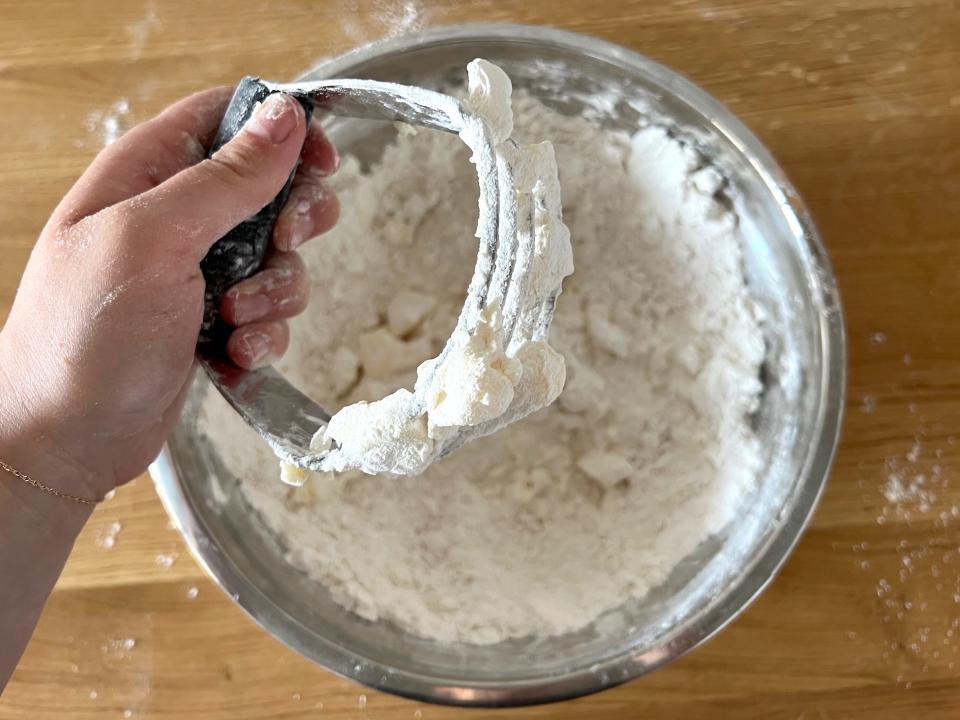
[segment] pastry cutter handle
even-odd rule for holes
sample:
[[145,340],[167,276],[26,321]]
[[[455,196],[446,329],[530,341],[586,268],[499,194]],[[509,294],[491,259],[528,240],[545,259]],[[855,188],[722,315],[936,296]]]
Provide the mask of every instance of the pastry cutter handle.
[[[204,313],[197,349],[206,354],[221,354],[231,328],[219,317],[219,307],[222,296],[228,288],[258,271],[261,267],[270,244],[274,226],[281,210],[288,197],[299,162],[275,198],[257,213],[239,224],[213,245],[201,263],[201,270],[206,283]],[[261,102],[274,92],[258,78],[248,76],[239,81],[206,156],[211,156],[234,137],[243,127]],[[313,109],[312,100],[298,93],[295,98],[299,101],[309,119]]]

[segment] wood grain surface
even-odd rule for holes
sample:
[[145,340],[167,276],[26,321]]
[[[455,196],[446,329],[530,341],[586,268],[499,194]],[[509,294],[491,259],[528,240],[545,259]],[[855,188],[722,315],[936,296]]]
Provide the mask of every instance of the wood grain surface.
[[[460,21],[511,21],[561,26],[624,44],[682,72],[731,107],[770,147],[809,203],[839,275],[849,329],[850,386],[843,440],[830,484],[814,521],[778,579],[755,605],[717,638],[664,670],[622,687],[579,701],[528,709],[485,712],[433,707],[378,694],[331,676],[257,629],[203,574],[169,526],[148,479],[141,478],[98,509],[79,541],[31,644],[0,702],[0,719],[181,718],[424,718],[735,718],[826,720],[832,718],[955,718],[960,716],[960,325],[957,314],[960,273],[960,7],[953,0],[436,0],[88,2],[0,2],[0,316],[4,317],[35,238],[57,200],[111,136],[191,91],[253,73],[279,78],[294,76],[321,58],[380,37]],[[900,498],[890,475],[904,478]],[[108,548],[113,522],[121,525]]]

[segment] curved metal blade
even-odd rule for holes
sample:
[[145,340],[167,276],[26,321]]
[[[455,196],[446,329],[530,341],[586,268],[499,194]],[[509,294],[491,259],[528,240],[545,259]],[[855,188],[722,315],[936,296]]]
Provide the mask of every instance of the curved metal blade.
[[458,133],[463,127],[457,120],[456,105],[449,96],[420,88],[413,89],[399,84],[363,80],[336,79],[301,83],[264,83],[270,89],[310,99],[317,108],[338,116],[385,121],[399,121],[452,133]]
[[323,408],[295,387],[282,375],[271,367],[255,370],[241,369],[224,358],[197,353],[198,361],[219,391],[250,426],[254,428],[280,458],[289,463],[319,471],[325,453],[312,454],[307,450],[315,433],[329,423],[330,416]]

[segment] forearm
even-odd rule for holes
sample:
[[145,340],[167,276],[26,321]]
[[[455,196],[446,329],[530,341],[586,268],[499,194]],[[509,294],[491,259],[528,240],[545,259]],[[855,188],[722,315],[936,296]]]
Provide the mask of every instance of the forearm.
[[[0,692],[5,686],[29,640],[43,607],[92,508],[45,492],[0,469]],[[83,484],[75,472],[45,446],[44,439],[19,419],[14,412],[15,402],[9,390],[0,379],[0,460],[46,485],[77,494],[82,491]]]

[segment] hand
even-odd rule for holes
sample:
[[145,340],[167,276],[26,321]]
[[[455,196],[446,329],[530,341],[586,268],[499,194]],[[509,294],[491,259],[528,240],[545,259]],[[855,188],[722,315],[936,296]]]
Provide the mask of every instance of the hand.
[[303,159],[291,195],[279,218],[265,269],[229,290],[220,308],[224,319],[235,327],[226,349],[235,363],[251,369],[279,359],[289,342],[285,319],[304,310],[309,289],[303,263],[293,250],[304,241],[332,227],[340,213],[336,199],[322,179],[336,170],[337,154],[316,123],[308,123],[298,103],[288,96],[272,95],[240,133],[210,159],[203,159],[231,95],[228,88],[205,91],[174,104],[154,119],[136,127],[100,153],[55,210],[35,246],[0,341],[0,450],[19,453],[25,473],[57,473],[37,478],[66,492],[97,497],[143,472],[156,455],[179,414],[191,378],[194,352],[203,310],[204,282],[198,265],[211,245],[235,225],[260,210],[278,193],[293,168],[306,135]]

